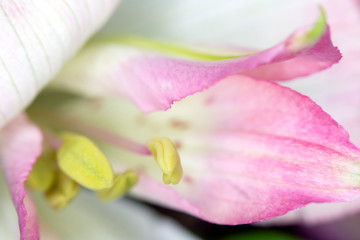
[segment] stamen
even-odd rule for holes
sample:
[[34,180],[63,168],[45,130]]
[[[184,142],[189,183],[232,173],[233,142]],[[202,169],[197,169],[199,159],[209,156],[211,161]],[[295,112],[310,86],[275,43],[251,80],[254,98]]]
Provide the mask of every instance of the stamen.
[[54,164],[56,160],[56,155],[54,151],[45,150],[43,153],[37,160],[32,169],[26,181],[26,184],[32,189],[43,192],[47,191],[53,184],[55,179],[55,171]]
[[85,137],[80,135],[68,132],[63,132],[59,136],[62,141],[62,145],[57,152],[57,159],[60,169],[79,184],[87,188],[94,190],[100,190],[108,188],[113,185],[113,171],[109,162],[103,154],[92,141]]
[[115,175],[114,184],[111,188],[98,191],[96,193],[99,198],[104,201],[110,201],[122,196],[131,188],[136,184],[138,180],[138,176],[137,173],[132,170],[128,170],[121,174]]
[[86,135],[105,142],[119,148],[138,154],[143,155],[151,155],[151,154],[147,148],[146,145],[133,141],[129,139],[113,133],[104,129],[91,125],[86,125],[82,124],[82,126],[77,126],[77,131],[81,131],[85,133],[86,133]]
[[166,184],[178,184],[182,176],[183,171],[182,168],[179,155],[174,145],[169,138],[162,137],[160,138],[154,138],[149,142],[148,147],[155,159],[155,160],[163,173],[163,182]]
[[38,110],[32,109],[34,116],[41,116],[40,120],[44,120],[44,116],[46,116],[46,120],[51,123],[51,125],[59,128],[77,132],[85,135],[94,139],[100,140],[112,145],[140,155],[151,155],[146,145],[139,143],[127,138],[120,135],[114,133],[98,126],[81,121],[74,117],[58,114],[54,112],[50,111]]
[[80,189],[80,185],[60,171],[58,171],[55,183],[53,187],[48,191],[45,194],[46,198],[51,206],[56,209],[60,210],[67,206],[76,196],[79,192],[81,188]]

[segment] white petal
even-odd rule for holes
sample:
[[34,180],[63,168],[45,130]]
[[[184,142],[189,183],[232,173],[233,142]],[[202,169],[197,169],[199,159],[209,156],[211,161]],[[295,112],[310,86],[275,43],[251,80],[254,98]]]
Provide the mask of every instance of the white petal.
[[1,31],[0,42],[0,127],[22,110],[34,97],[39,90],[57,73],[65,61],[75,53],[76,51],[84,42],[107,18],[120,0],[100,0],[96,1],[90,0],[79,1],[61,0],[54,0],[50,1],[44,0],[4,0],[0,2],[0,27]]
[[187,232],[169,218],[163,217],[146,207],[124,199],[110,203],[103,203],[98,200],[88,192],[83,192],[63,211],[57,212],[51,209],[42,199],[42,197],[36,197],[36,201],[38,206],[38,214],[40,222],[40,229],[43,239],[79,239],[96,240],[100,239],[113,240],[123,239],[140,240],[189,240],[198,238]]

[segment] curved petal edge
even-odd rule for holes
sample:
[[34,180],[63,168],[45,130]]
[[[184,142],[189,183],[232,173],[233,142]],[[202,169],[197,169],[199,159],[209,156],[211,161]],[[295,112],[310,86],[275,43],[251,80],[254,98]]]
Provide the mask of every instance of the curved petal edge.
[[0,158],[2,169],[4,172],[5,179],[9,188],[10,194],[18,215],[20,232],[21,239],[31,240],[35,240],[39,238],[39,234],[34,206],[29,196],[26,196],[26,191],[24,185],[30,171],[38,156],[40,156],[42,149],[42,135],[40,131],[36,126],[29,122],[25,115],[20,115],[2,129],[0,140]]
[[124,44],[120,41],[97,41],[86,46],[64,69],[57,77],[53,86],[58,87],[92,96],[123,96],[129,99],[145,112],[170,109],[172,103],[190,95],[208,88],[228,76],[236,74],[250,76],[257,79],[270,80],[287,80],[314,73],[329,67],[340,60],[341,56],[338,50],[331,42],[329,29],[322,14],[318,21],[313,28],[304,27],[300,29],[283,42],[269,49],[258,52],[248,52],[245,56],[232,59],[213,61],[197,61],[185,59],[178,59],[165,54],[166,49],[162,52],[157,52],[152,49]]

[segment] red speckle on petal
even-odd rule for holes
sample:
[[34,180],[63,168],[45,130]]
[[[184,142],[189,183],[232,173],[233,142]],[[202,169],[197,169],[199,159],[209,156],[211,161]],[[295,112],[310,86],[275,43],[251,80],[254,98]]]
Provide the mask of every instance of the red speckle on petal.
[[170,123],[173,128],[182,129],[180,130],[185,130],[189,129],[190,125],[189,123],[178,119],[172,119]]
[[177,140],[174,141],[174,146],[176,149],[180,149],[182,146],[182,145],[181,141]]
[[215,98],[213,97],[209,97],[207,98],[206,98],[204,102],[205,106],[207,106],[211,105],[215,102]]
[[189,176],[188,175],[184,175],[182,179],[183,183],[184,181],[185,183],[190,185],[194,183],[193,179]]

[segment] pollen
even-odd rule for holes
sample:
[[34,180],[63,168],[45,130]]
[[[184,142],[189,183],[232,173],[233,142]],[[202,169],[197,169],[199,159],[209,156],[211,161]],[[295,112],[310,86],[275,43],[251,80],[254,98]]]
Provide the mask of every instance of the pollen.
[[148,147],[158,165],[163,173],[163,182],[166,184],[177,184],[179,183],[183,173],[179,155],[174,145],[170,139],[165,137],[160,137],[158,138],[154,138],[149,142]]
[[137,173],[132,170],[128,170],[121,174],[117,174],[114,179],[114,183],[112,187],[110,188],[98,191],[97,192],[96,194],[98,198],[104,201],[109,201],[113,200],[122,196],[130,190],[138,181],[138,177]]
[[84,136],[68,132],[59,134],[59,136],[62,141],[62,145],[57,152],[57,161],[61,170],[71,178],[81,185],[92,190],[100,190],[108,188],[112,186],[114,176],[112,168],[108,160],[93,142]]

